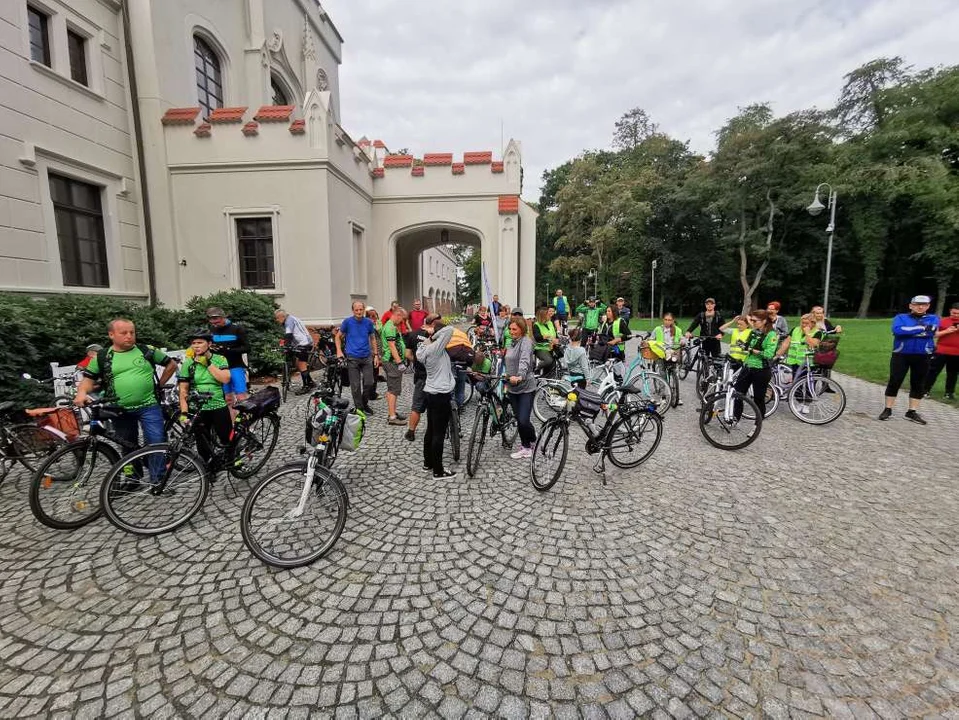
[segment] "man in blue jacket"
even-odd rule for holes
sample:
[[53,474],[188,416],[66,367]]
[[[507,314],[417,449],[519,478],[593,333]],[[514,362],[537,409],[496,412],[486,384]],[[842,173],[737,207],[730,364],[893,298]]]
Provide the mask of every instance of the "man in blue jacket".
[[935,347],[934,338],[939,326],[939,316],[928,313],[931,302],[930,296],[918,295],[913,297],[909,305],[910,312],[896,315],[892,322],[892,331],[894,339],[890,368],[890,376],[885,392],[885,407],[878,420],[886,420],[891,416],[898,392],[907,374],[910,373],[910,387],[908,407],[904,418],[925,426],[926,422],[917,412],[924,393],[924,380],[928,371],[929,363]]

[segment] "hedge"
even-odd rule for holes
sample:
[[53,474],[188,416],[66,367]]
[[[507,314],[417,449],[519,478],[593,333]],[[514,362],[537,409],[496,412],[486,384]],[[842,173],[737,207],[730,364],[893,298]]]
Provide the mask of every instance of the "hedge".
[[193,297],[182,310],[141,305],[133,302],[105,296],[65,295],[34,297],[11,293],[0,293],[0,400],[12,400],[28,405],[44,403],[51,399],[51,393],[35,384],[22,380],[21,373],[28,373],[38,379],[50,378],[50,362],[71,365],[83,359],[86,345],[95,342],[108,344],[106,324],[115,317],[128,317],[136,324],[138,341],[165,348],[178,349],[186,346],[186,336],[190,331],[207,325],[205,309],[216,305],[246,328],[251,346],[250,358],[251,372],[258,375],[274,372],[281,367],[282,358],[276,349],[282,333],[273,316],[276,305],[271,297],[247,291],[233,290],[202,297]]

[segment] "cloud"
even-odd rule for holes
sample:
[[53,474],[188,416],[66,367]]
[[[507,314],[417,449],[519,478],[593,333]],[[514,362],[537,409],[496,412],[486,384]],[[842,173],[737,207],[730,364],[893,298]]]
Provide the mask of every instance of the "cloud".
[[590,0],[547,0],[460,2],[445,0],[382,0],[374,4],[347,0],[326,0],[322,3],[346,41],[340,76],[342,121],[351,135],[383,139],[392,150],[407,146],[413,153],[501,149],[501,137],[522,140],[526,173],[525,198],[537,200],[541,174],[586,150],[610,146],[614,122],[631,107],[643,107],[664,132],[689,142],[692,148],[705,154],[714,146],[714,132],[743,105],[770,101],[778,115],[813,106],[824,108],[834,105],[846,73],[875,57],[899,55],[916,67],[959,64],[952,31],[959,26],[959,4],[952,0],[796,0],[788,4],[777,0]]

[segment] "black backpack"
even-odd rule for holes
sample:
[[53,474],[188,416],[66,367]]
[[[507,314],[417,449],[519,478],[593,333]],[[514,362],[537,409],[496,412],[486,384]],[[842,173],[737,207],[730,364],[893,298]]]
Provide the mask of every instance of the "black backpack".
[[[106,395],[110,397],[115,397],[113,386],[112,360],[113,352],[112,347],[105,347],[98,351],[97,356],[97,360],[99,375],[103,382],[103,385]],[[159,387],[155,370],[157,365],[153,360],[153,355],[155,350],[148,345],[138,342],[135,346],[151,366],[153,370],[154,395],[159,399]]]

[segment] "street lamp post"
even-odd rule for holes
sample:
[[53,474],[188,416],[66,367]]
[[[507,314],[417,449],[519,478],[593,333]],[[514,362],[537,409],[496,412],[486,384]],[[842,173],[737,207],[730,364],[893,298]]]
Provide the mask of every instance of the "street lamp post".
[[655,324],[655,316],[656,318],[655,309],[655,272],[657,268],[657,260],[653,259],[651,265],[651,306],[650,315],[652,323]]
[[[829,235],[827,250],[827,254],[823,305],[824,315],[828,317],[829,290],[830,286],[832,252],[836,217],[837,193],[829,183],[821,183],[816,187],[814,199],[806,210],[813,216],[817,216],[827,207],[831,210],[829,223],[825,230]],[[819,192],[823,187],[827,187],[829,191],[826,207],[821,203]]]

